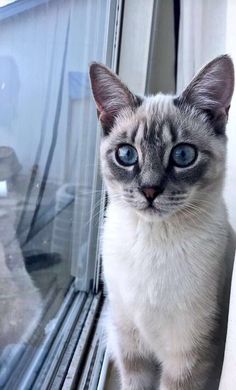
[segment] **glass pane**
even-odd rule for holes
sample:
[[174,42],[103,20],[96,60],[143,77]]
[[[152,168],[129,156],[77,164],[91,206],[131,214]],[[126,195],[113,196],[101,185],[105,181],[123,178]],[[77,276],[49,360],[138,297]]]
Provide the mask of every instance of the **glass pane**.
[[[72,281],[76,276],[78,289],[87,291],[93,284],[101,187],[97,157],[99,135],[96,114],[88,80],[88,64],[93,61],[107,62],[109,56],[108,43],[112,40],[113,32],[110,27],[110,10],[115,1],[101,0],[74,0],[36,1],[20,1],[0,9],[1,38],[0,47],[0,245],[0,389],[6,385],[17,356],[28,347],[36,351],[54,318]],[[31,337],[36,328],[33,341]]]
[[0,7],[3,7],[7,5],[11,4],[17,0],[0,0]]

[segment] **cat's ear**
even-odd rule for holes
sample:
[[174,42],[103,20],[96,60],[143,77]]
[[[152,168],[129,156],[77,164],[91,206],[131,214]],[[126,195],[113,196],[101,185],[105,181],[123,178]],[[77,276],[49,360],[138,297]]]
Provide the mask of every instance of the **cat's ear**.
[[203,68],[200,71],[193,79],[178,99],[210,114],[212,118],[227,118],[233,92],[234,88],[234,67],[231,58],[227,55],[223,55],[216,58],[210,62]]
[[138,105],[138,98],[129,91],[129,90],[113,72],[105,66],[101,64],[97,63],[92,63],[90,67],[90,72],[91,85],[94,98],[96,103],[98,115],[100,121],[103,128],[105,134],[108,134],[114,123],[115,119],[119,113],[121,109],[129,107],[133,109]]

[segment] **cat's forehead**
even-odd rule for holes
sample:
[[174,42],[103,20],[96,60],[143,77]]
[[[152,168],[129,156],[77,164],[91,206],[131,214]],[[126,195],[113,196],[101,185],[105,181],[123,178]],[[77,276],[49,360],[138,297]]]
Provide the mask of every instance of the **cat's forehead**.
[[123,110],[118,117],[114,128],[112,132],[110,141],[114,140],[114,142],[127,140],[135,144],[140,144],[146,141],[150,144],[160,144],[164,145],[176,143],[178,141],[187,142],[196,141],[197,143],[206,142],[209,136],[210,132],[209,126],[205,120],[204,115],[197,113],[195,109],[190,107],[179,108],[175,103],[175,96],[159,94],[154,96],[145,97],[139,107],[133,112],[129,107]]
[[141,115],[143,114],[146,118],[148,120],[157,120],[159,119],[161,121],[175,115],[177,111],[174,102],[173,96],[169,95],[165,95],[160,93],[158,95],[146,97],[143,102],[143,103],[137,111],[137,113]]
[[131,132],[136,131],[138,127],[145,132],[144,126],[148,128],[154,124],[155,122],[156,126],[164,124],[167,125],[169,120],[170,122],[177,117],[177,109],[175,106],[173,96],[158,94],[159,95],[145,97],[139,107],[133,112],[130,108],[123,109],[117,119],[116,123],[118,130],[123,131],[123,130]]
[[[137,135],[142,138],[156,142],[160,141],[164,143],[173,142],[176,137],[176,132],[177,120],[177,110],[174,104],[173,96],[158,94],[159,95],[147,97],[137,111],[138,121],[140,123],[142,123],[142,131],[137,132]],[[176,124],[174,125],[175,120]],[[140,131],[140,125],[139,128]]]
[[173,142],[176,137],[176,133],[178,130],[179,124],[181,121],[179,109],[175,105],[173,96],[158,94],[159,95],[146,97],[143,100],[141,105],[134,111],[128,108],[122,111],[116,122],[115,128],[111,135],[112,137],[128,137],[133,143],[138,144],[145,140],[149,140],[153,143],[159,142],[164,143]]

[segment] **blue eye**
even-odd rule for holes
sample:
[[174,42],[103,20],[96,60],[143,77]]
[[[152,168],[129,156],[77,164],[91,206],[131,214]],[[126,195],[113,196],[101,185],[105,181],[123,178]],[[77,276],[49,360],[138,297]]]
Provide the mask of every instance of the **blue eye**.
[[197,152],[195,147],[189,144],[183,144],[185,143],[177,145],[173,149],[171,155],[172,162],[175,166],[184,168],[189,166],[195,162],[197,156]]
[[116,152],[116,158],[119,164],[123,165],[124,166],[131,166],[136,164],[138,160],[138,154],[136,150],[133,146],[126,144],[124,144],[119,147]]

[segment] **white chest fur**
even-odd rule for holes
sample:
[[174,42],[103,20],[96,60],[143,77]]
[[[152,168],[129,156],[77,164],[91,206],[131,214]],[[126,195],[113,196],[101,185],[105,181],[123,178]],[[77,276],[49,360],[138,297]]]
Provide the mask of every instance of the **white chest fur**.
[[176,221],[171,223],[152,223],[142,220],[133,210],[121,208],[115,204],[111,204],[108,209],[107,218],[104,229],[103,246],[103,256],[104,276],[114,316],[138,329],[143,338],[151,349],[156,343],[159,351],[176,347],[181,343],[183,348],[188,348],[193,336],[197,338],[208,332],[217,309],[217,292],[219,288],[220,280],[224,278],[222,261],[227,238],[226,219],[223,207],[208,220],[199,225],[199,221],[191,221],[192,225],[185,226]]

